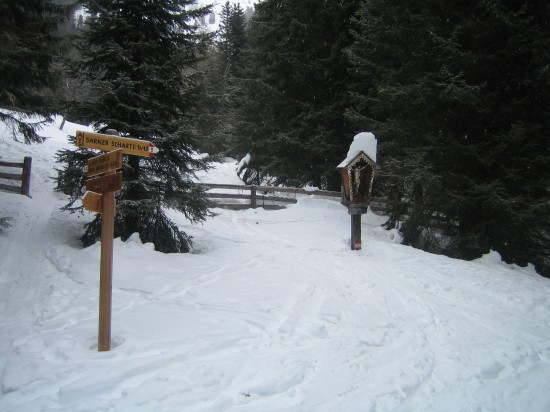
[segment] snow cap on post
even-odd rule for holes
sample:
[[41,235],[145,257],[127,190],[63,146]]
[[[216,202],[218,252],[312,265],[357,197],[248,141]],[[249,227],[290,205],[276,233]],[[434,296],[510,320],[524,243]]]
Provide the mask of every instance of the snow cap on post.
[[377,157],[377,141],[375,136],[370,132],[361,132],[355,136],[353,141],[349,149],[345,160],[340,163],[337,167],[338,169],[346,167],[350,163],[362,152],[369,157],[372,162],[376,163]]

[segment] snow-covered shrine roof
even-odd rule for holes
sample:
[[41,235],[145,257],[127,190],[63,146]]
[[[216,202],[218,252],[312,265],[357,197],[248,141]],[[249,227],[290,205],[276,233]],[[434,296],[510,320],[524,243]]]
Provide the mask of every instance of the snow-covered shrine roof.
[[356,135],[349,149],[345,160],[340,163],[337,167],[338,169],[346,167],[358,161],[361,157],[365,157],[367,162],[376,165],[377,141],[374,135],[369,132],[363,132]]

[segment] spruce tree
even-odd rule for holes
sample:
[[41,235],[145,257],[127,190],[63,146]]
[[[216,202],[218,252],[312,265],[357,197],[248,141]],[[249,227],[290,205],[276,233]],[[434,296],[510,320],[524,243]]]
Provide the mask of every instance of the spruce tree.
[[[55,86],[56,78],[51,66],[58,51],[59,39],[54,35],[58,25],[66,15],[67,9],[48,0],[3,0],[0,4],[0,106],[0,119],[9,129],[13,138],[18,141],[20,136],[25,143],[42,142],[45,138],[38,135],[37,131],[44,122],[51,121],[50,116],[56,111],[51,103],[52,97],[51,89]],[[36,120],[35,115],[43,116],[44,121]]]
[[220,19],[220,26],[213,46],[209,50],[201,68],[204,73],[204,88],[202,94],[201,104],[196,117],[199,133],[203,136],[200,143],[200,149],[211,154],[232,154],[232,142],[234,138],[235,108],[235,102],[240,92],[239,86],[243,68],[245,63],[243,56],[247,47],[246,30],[246,21],[244,13],[239,4],[232,5],[227,1],[222,8]]
[[440,1],[423,2],[387,0],[366,0],[355,22],[355,41],[349,52],[356,81],[349,85],[354,104],[348,114],[350,119],[375,132],[379,138],[382,172],[379,176],[379,186],[392,202],[390,226],[402,222],[406,243],[429,250],[464,258],[475,258],[492,249],[500,252],[506,261],[522,264],[533,262],[542,273],[548,273],[550,252],[548,215],[549,150],[544,130],[548,128],[549,92],[549,41],[547,23],[550,16],[548,4],[489,1],[449,3]]
[[[145,1],[119,0],[88,0],[83,3],[89,15],[78,43],[81,60],[76,62],[79,75],[83,77],[90,92],[85,99],[75,101],[71,115],[95,126],[96,130],[115,129],[122,135],[154,142],[161,151],[152,158],[125,156],[123,189],[117,193],[117,211],[115,219],[115,236],[124,240],[137,231],[143,242],[153,242],[157,250],[164,252],[187,252],[190,246],[190,238],[167,217],[166,209],[175,209],[194,222],[204,219],[207,213],[207,201],[190,180],[195,170],[208,167],[206,162],[192,155],[196,137],[192,128],[190,116],[195,106],[200,77],[195,67],[210,37],[199,32],[196,22],[208,12],[208,8],[190,9],[194,1],[172,0]],[[66,150],[58,153],[58,160],[67,165],[58,173],[58,189],[71,195],[67,210],[77,210],[75,203],[81,196],[82,174],[80,170],[86,158],[93,156],[90,150]],[[82,239],[86,246],[98,239],[100,232],[100,216],[88,225]]]
[[247,44],[246,35],[246,21],[244,13],[239,3],[232,5],[228,2],[222,7],[222,13],[220,19],[220,28],[218,34],[218,41],[216,42],[220,55],[220,65],[221,73],[225,75],[240,76],[243,66],[243,55]]
[[344,50],[351,42],[349,22],[358,5],[358,1],[313,1],[267,0],[256,5],[256,11],[249,25],[250,52],[247,56],[247,72],[240,101],[237,146],[242,155],[250,151],[252,158],[251,165],[262,175],[269,175],[275,178],[277,183],[293,185],[311,184],[320,187],[334,189],[340,188],[339,177],[334,168],[344,158],[354,133],[343,116],[346,105],[346,84],[348,77],[348,61]]

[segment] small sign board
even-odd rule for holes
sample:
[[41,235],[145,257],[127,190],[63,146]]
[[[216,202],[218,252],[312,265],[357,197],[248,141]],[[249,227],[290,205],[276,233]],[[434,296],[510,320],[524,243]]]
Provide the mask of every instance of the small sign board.
[[114,150],[121,149],[124,154],[141,156],[144,157],[151,157],[160,150],[151,142],[133,138],[116,136],[90,132],[80,131],[76,131],[76,137],[75,144],[79,147],[92,149],[96,149],[109,152]]
[[110,152],[105,153],[95,157],[88,160],[85,167],[85,172],[86,176],[93,176],[115,170],[121,168],[123,163],[122,158],[123,154],[121,149],[117,149],[117,150]]
[[87,191],[84,195],[82,199],[82,203],[85,209],[91,212],[102,213],[102,201],[103,195],[101,194],[90,191]]
[[91,179],[85,181],[85,186],[88,191],[90,191],[102,194],[110,192],[114,192],[120,190],[122,187],[123,181],[121,172],[118,172]]

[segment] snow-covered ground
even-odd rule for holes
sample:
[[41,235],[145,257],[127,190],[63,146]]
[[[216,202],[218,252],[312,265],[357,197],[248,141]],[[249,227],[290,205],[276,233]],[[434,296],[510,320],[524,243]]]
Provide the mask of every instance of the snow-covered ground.
[[[538,276],[533,269],[504,264],[494,252],[474,262],[455,260],[399,245],[399,234],[380,229],[381,218],[370,213],[363,217],[363,251],[349,250],[350,218],[338,201],[306,196],[284,210],[215,211],[219,214],[200,225],[192,225],[175,212],[170,216],[194,237],[195,247],[192,254],[161,254],[135,236],[126,242],[115,239],[113,301],[113,350],[97,353],[99,244],[83,249],[77,239],[92,214],[71,215],[58,210],[66,201],[65,195],[52,192],[56,150],[68,146],[66,136],[78,127],[69,123],[62,133],[52,125],[42,132],[52,138],[42,145],[15,144],[0,127],[1,160],[18,160],[27,155],[33,156],[31,198],[0,191],[0,215],[13,217],[13,226],[0,234],[0,412],[82,411],[350,411],[467,411],[550,412],[550,280]],[[203,181],[236,183],[235,161],[228,161],[202,177]]]

